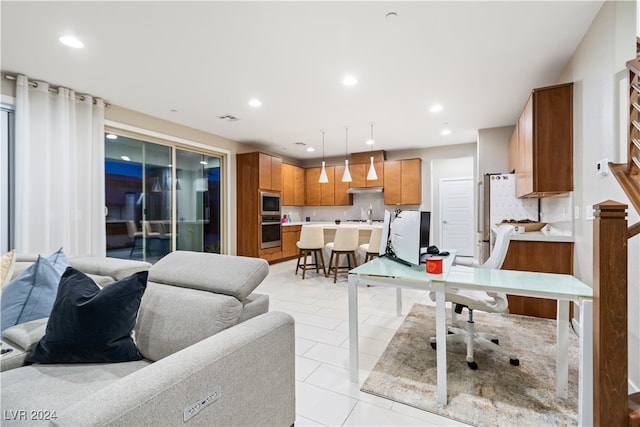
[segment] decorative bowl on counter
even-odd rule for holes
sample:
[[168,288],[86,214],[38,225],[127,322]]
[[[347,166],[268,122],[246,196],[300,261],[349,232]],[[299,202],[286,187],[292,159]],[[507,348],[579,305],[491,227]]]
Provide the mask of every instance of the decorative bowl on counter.
[[336,219],[335,222],[336,225],[338,225],[342,222],[341,221],[340,219]]

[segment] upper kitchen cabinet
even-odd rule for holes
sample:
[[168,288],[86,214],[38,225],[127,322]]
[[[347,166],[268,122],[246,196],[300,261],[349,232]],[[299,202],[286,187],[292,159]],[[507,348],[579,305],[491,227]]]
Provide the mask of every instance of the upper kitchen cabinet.
[[[385,153],[382,149],[377,151],[356,153],[352,153],[350,156],[350,171],[352,178],[350,185],[351,188],[378,187],[384,187],[384,163]],[[374,165],[378,179],[374,180],[366,180],[370,167],[370,157],[374,157]]]
[[348,206],[353,204],[353,195],[346,192],[350,186],[350,182],[342,182],[341,179],[344,173],[345,166],[335,166],[334,169],[334,206]]
[[263,190],[282,191],[282,159],[279,157],[273,156],[263,153],[249,153],[252,155],[258,155],[259,171],[259,187]]
[[516,197],[540,198],[569,192],[573,190],[573,103],[572,82],[533,90],[517,123],[509,143],[509,169],[516,173]]
[[391,161],[385,161],[383,170],[384,176],[384,201],[385,205],[405,204],[417,205],[421,204],[421,159],[418,158],[414,159],[407,159]]
[[304,168],[287,164],[282,164],[282,206],[304,206],[305,202],[305,172]]
[[321,170],[320,167],[305,168],[306,206],[327,206],[348,205],[352,205],[352,195],[346,193],[350,183],[343,183],[341,179],[344,172],[344,166],[326,166],[325,170],[327,174],[329,182],[322,184],[318,182]]

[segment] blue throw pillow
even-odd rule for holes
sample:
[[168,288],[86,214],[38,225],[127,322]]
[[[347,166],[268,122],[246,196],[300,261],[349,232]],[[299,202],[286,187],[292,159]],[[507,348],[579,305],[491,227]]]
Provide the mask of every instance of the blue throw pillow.
[[130,335],[136,323],[139,306],[147,284],[148,271],[141,271],[101,289],[90,277],[69,266],[61,278],[56,299],[48,321],[45,334],[25,361],[29,363],[123,362],[143,359]]
[[48,317],[55,301],[59,281],[62,273],[47,259],[39,256],[35,263],[30,266],[5,286],[0,299],[1,315],[0,327],[2,331],[11,326],[29,321]]
[[64,272],[65,272],[66,268],[70,266],[70,264],[66,256],[63,251],[63,248],[61,248],[49,256],[47,260],[51,262],[55,269],[59,272],[60,278]]

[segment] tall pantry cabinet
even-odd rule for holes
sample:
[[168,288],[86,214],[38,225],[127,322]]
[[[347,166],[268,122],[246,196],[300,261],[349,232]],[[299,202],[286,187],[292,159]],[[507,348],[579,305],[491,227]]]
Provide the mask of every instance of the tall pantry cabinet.
[[238,154],[236,158],[237,206],[236,214],[237,218],[237,254],[242,256],[259,257],[269,260],[279,258],[281,253],[281,248],[260,249],[260,226],[261,222],[260,211],[260,191],[268,191],[278,193],[282,192],[282,159],[265,153],[253,152]]

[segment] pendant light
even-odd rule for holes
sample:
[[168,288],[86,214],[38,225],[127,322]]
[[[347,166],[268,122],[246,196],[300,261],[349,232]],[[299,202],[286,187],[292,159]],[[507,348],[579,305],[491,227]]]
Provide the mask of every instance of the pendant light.
[[318,182],[323,184],[329,182],[325,167],[324,152],[324,131],[322,131],[322,145],[323,149],[322,166],[320,176]]
[[350,173],[348,159],[348,127],[345,127],[346,134],[345,141],[345,170],[342,178],[342,182],[352,182],[352,178]]
[[[370,166],[366,179],[369,180],[377,180],[378,178],[374,165],[374,158],[372,154],[370,157]],[[369,141],[368,142],[371,146],[371,153],[373,150],[373,144],[375,143],[373,137],[373,123],[371,123],[371,137]]]

